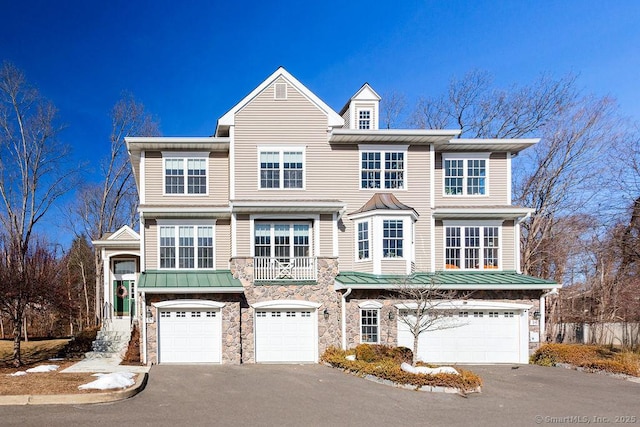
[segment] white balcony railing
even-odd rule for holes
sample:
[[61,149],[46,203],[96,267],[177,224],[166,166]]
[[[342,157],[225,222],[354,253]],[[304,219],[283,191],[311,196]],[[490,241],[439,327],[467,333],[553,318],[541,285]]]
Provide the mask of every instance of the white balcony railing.
[[254,257],[254,281],[313,281],[317,280],[317,263],[315,257],[299,257],[287,259],[264,257]]

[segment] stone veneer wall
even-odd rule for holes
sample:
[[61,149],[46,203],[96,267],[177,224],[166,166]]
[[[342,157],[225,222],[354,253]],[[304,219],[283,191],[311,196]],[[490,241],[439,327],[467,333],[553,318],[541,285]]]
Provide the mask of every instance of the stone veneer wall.
[[241,314],[242,296],[234,294],[146,294],[146,302],[147,306],[151,306],[154,322],[146,324],[147,330],[147,364],[158,364],[158,334],[157,323],[159,318],[156,303],[164,301],[182,300],[187,299],[192,300],[197,299],[214,301],[226,304],[221,310],[222,348],[222,355],[221,363],[226,364],[241,364],[240,312]]
[[[366,301],[376,301],[382,303],[379,328],[380,344],[397,346],[397,309],[394,305],[403,301],[394,298],[392,293],[363,290],[354,290],[347,298],[346,318],[347,348],[352,348],[360,344],[360,304]],[[539,310],[539,301],[540,291],[475,291],[469,299],[478,300],[524,304],[533,306],[528,312],[529,333],[540,333],[539,320],[534,318],[534,312]],[[529,353],[533,354],[539,347],[541,343],[529,341]],[[389,312],[393,312],[394,320],[389,320]]]
[[[318,274],[317,282],[310,284],[285,284],[281,283],[265,284],[254,284],[254,261],[252,257],[233,257],[231,261],[231,271],[234,277],[240,280],[245,290],[246,304],[241,307],[241,321],[242,363],[255,363],[255,344],[254,325],[255,311],[252,306],[254,303],[276,300],[296,300],[313,302],[322,304],[317,311],[318,319],[318,350],[320,355],[330,346],[340,346],[340,294],[334,290],[334,282],[338,272],[338,263],[337,258],[320,257],[317,261]],[[322,313],[326,309],[329,313],[329,318],[325,319]]]

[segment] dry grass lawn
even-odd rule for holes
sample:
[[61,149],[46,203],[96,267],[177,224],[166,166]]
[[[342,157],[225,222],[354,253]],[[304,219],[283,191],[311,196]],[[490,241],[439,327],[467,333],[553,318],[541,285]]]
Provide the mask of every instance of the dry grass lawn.
[[[32,341],[22,343],[21,348],[22,359],[25,366],[18,368],[10,366],[13,350],[13,341],[0,340],[0,395],[14,395],[37,394],[43,395],[58,394],[70,394],[103,392],[100,390],[79,390],[78,386],[88,383],[97,379],[89,373],[69,374],[59,372],[77,361],[71,360],[50,361],[49,358],[54,358],[67,343],[68,339]],[[60,365],[57,371],[45,373],[29,373],[23,376],[9,376],[14,372],[21,371],[44,364]]]

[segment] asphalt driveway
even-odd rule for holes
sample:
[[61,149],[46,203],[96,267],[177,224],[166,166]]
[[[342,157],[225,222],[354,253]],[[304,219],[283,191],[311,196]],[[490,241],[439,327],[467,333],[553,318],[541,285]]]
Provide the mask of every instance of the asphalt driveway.
[[455,395],[421,392],[395,388],[367,381],[321,365],[164,366],[152,367],[147,388],[134,398],[121,402],[97,405],[1,407],[0,419],[2,426],[58,426],[83,425],[106,426],[126,424],[146,426],[202,426],[206,425],[263,426],[277,425],[292,426],[453,425],[496,426],[565,424],[640,424],[640,384],[596,374],[590,374],[558,368],[546,368],[535,366],[475,366],[469,368],[484,378],[483,392],[466,398]]

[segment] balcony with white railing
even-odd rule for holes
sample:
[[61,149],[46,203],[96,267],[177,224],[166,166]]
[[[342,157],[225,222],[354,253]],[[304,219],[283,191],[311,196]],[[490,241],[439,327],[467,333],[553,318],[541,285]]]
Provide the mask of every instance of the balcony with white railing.
[[268,257],[254,257],[254,281],[271,282],[288,282],[311,281],[317,281],[317,257],[311,257],[278,258]]

